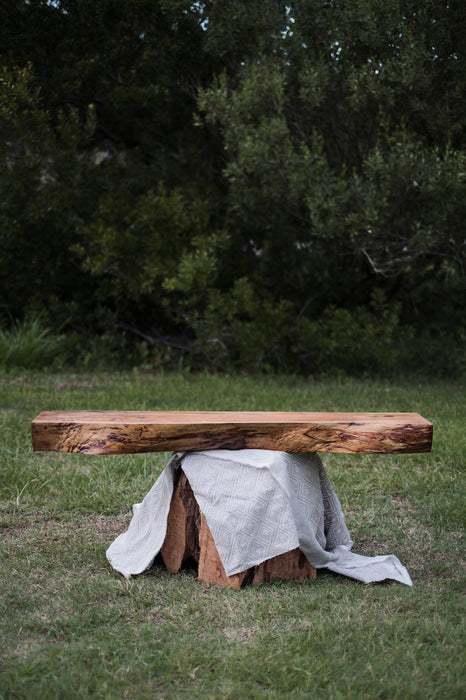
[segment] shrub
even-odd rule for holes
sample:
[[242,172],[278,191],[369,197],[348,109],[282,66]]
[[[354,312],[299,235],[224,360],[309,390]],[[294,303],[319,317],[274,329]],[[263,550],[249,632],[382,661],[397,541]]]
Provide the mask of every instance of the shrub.
[[20,322],[16,322],[11,328],[6,330],[0,329],[0,367],[5,369],[16,368],[35,368],[53,365],[57,366],[65,362],[65,337],[46,328],[38,318],[27,318]]

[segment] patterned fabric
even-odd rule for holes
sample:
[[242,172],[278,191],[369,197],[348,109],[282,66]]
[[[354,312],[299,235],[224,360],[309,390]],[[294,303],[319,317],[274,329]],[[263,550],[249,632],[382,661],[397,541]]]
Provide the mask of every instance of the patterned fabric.
[[127,577],[140,573],[151,566],[164,541],[167,518],[173,486],[174,469],[182,466],[201,510],[205,515],[227,575],[238,573],[273,557],[299,547],[315,568],[325,567],[365,582],[378,581],[388,578],[412,585],[408,573],[395,556],[365,557],[351,553],[352,543],[344,519],[340,504],[317,453],[295,454],[263,450],[215,451],[176,453],[141,504],[133,505],[133,518],[127,531],[118,537],[106,552],[110,565]]

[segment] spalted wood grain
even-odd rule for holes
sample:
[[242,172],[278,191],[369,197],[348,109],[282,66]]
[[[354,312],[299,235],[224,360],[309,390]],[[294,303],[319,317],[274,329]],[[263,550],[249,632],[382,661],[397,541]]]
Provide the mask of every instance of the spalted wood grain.
[[172,451],[195,451],[213,449],[264,449],[291,452],[400,453],[430,452],[432,440],[432,424],[417,413],[231,412],[59,411],[43,411],[31,423],[33,447],[35,451],[59,451],[90,454],[119,454]]
[[309,563],[303,553],[297,549],[269,559],[256,566],[231,576],[227,576],[205,516],[200,510],[186,476],[180,468],[177,474],[167,522],[167,532],[161,551],[163,562],[169,572],[176,573],[185,561],[192,559],[199,564],[197,580],[236,589],[248,584],[255,585],[276,580],[301,580],[315,578],[317,571]]

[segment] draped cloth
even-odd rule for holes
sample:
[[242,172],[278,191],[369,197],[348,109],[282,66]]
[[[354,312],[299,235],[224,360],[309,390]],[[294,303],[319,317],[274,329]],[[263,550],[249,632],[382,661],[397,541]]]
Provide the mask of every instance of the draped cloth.
[[289,453],[264,450],[212,450],[199,452],[180,452],[173,455],[160,476],[142,501],[133,506],[133,516],[127,531],[118,536],[107,550],[107,558],[113,568],[128,578],[149,569],[164,542],[176,468],[182,468],[190,484],[199,507],[205,516],[227,575],[231,576],[271,558],[299,547],[313,567],[328,569],[366,583],[392,579],[410,586],[412,582],[406,569],[394,555],[367,557],[351,552],[353,543],[347,529],[339,500],[332,486],[319,456],[315,453]]

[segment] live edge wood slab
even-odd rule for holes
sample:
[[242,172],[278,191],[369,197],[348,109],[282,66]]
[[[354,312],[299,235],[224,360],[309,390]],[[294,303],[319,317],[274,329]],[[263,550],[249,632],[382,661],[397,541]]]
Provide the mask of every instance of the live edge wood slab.
[[223,412],[185,411],[163,412],[131,411],[43,411],[31,422],[33,451],[59,451],[92,455],[107,454],[123,454],[172,451],[195,451],[211,449],[262,449],[291,452],[378,453],[396,454],[429,452],[431,448],[433,425],[417,413],[335,413],[313,412]]

